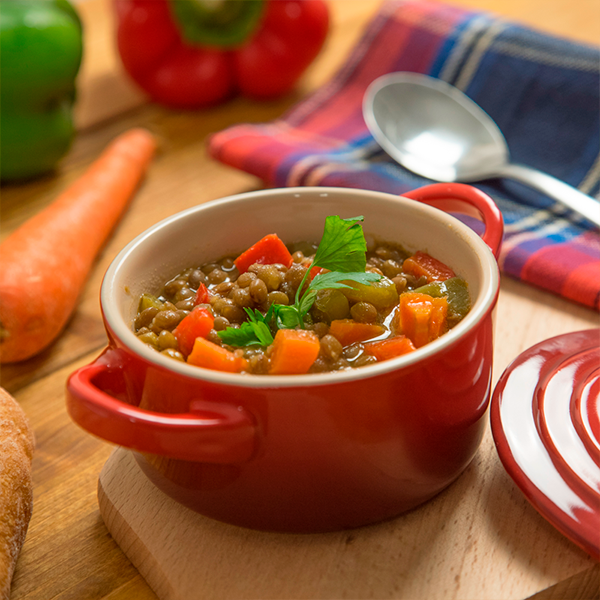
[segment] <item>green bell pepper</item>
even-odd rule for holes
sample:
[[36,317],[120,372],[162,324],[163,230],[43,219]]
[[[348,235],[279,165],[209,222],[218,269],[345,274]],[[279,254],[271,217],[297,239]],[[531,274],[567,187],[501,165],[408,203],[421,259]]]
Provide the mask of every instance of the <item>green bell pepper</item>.
[[471,306],[470,298],[468,288],[466,281],[458,277],[454,277],[443,281],[432,282],[413,290],[416,292],[426,294],[436,298],[444,296],[447,297],[448,305],[447,321],[450,329],[463,319],[470,310]]
[[68,0],[1,0],[0,5],[0,180],[5,181],[29,178],[51,171],[59,160],[68,150],[74,134],[72,110],[75,99],[75,81],[81,62],[83,46],[81,22],[77,13]]

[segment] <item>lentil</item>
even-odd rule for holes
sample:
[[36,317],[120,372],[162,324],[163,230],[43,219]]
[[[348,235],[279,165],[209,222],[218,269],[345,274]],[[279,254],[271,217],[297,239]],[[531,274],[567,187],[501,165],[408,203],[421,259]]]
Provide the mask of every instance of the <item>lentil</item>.
[[375,322],[378,314],[377,310],[373,304],[366,302],[361,301],[354,304],[350,310],[350,314],[355,321],[362,323],[371,323]]

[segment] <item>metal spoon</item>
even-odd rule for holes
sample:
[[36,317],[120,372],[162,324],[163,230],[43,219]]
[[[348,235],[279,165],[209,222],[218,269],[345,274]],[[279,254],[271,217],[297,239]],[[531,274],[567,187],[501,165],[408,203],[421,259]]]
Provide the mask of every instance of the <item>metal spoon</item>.
[[600,203],[569,185],[549,175],[526,166],[510,163],[509,151],[505,138],[490,116],[458,89],[440,80],[416,73],[392,73],[378,78],[368,88],[363,101],[363,113],[366,123],[374,138],[389,155],[406,168],[429,179],[446,182],[469,182],[498,177],[507,177],[525,184],[566,205],[600,228]]

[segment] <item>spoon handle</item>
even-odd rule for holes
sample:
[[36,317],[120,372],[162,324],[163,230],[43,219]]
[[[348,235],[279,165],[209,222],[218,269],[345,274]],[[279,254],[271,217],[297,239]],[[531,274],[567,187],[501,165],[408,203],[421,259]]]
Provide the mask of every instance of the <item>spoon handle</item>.
[[600,203],[591,197],[584,194],[575,188],[547,174],[526,166],[517,164],[508,164],[501,167],[498,172],[498,176],[510,178],[525,184],[545,194],[555,200],[567,206],[600,228]]

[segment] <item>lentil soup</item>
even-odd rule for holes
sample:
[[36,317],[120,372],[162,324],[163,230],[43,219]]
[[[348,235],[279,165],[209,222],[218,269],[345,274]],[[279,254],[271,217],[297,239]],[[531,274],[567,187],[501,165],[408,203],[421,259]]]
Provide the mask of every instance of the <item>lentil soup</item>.
[[[329,217],[320,245],[305,241],[287,246],[274,234],[266,236],[244,252],[187,268],[165,283],[158,295],[142,293],[133,326],[136,336],[153,349],[176,360],[216,370],[254,374],[287,374],[320,373],[361,367],[411,352],[435,339],[457,324],[469,312],[470,302],[467,284],[444,263],[424,252],[409,252],[400,244],[364,238],[359,220]],[[339,243],[325,258],[319,255],[319,249]]]

